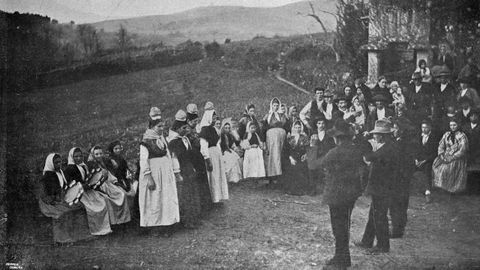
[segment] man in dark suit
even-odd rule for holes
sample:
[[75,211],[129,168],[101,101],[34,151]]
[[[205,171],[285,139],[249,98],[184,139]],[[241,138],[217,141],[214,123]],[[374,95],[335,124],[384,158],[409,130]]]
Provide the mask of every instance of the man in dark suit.
[[351,261],[349,249],[349,234],[351,214],[356,200],[360,196],[362,191],[360,177],[361,167],[363,167],[362,152],[360,148],[353,144],[352,140],[354,133],[350,125],[342,119],[336,120],[333,128],[327,131],[328,135],[334,138],[336,147],[329,151],[323,159],[321,164],[325,169],[326,172],[325,183],[326,181],[323,202],[329,205],[332,230],[335,240],[335,254],[333,258],[327,261],[326,265],[336,269],[345,269],[351,265]]
[[384,118],[389,119],[395,116],[394,111],[386,107],[386,103],[388,102],[387,98],[382,95],[377,95],[372,98],[375,103],[376,108],[371,111],[368,115],[366,121],[366,129],[369,130],[373,129],[376,121]]
[[417,151],[415,155],[415,164],[417,172],[417,175],[421,176],[421,178],[424,182],[424,193],[428,204],[431,200],[432,176],[432,166],[433,162],[437,155],[438,150],[439,138],[436,134],[432,132],[432,126],[431,122],[427,120],[423,120],[421,126],[421,134],[417,138]]
[[[386,119],[376,120],[374,129],[370,132],[373,136],[375,143],[372,152],[364,156],[365,163],[370,166],[370,172],[368,182],[366,189],[366,194],[371,196],[372,200],[370,208],[368,221],[361,241],[356,244],[357,246],[368,249],[371,254],[387,253],[390,249],[389,234],[389,227],[387,214],[390,203],[390,199],[395,192],[394,185],[395,177],[392,177],[392,173],[396,171],[397,161],[397,153],[396,148],[391,138],[392,129],[392,125],[390,121]],[[375,237],[378,243],[373,247]]]
[[432,116],[433,126],[435,130],[439,130],[441,126],[441,121],[442,117],[446,114],[447,110],[447,104],[455,100],[456,96],[456,89],[449,81],[451,74],[450,70],[444,65],[439,71],[438,77],[439,83],[434,86],[432,96],[433,94],[433,109]]
[[432,99],[431,90],[427,84],[422,82],[422,77],[420,72],[415,72],[412,76],[413,84],[410,85],[407,92],[405,96],[406,103],[410,119],[416,126],[420,125],[422,120],[430,117],[432,109]]
[[407,222],[407,213],[409,202],[410,188],[410,184],[415,168],[415,164],[414,160],[416,145],[414,142],[413,132],[414,128],[407,119],[404,118],[394,119],[394,129],[393,133],[395,146],[397,151],[397,162],[396,169],[392,176],[396,179],[393,183],[393,190],[395,191],[392,195],[389,210],[391,219],[392,229],[390,234],[390,238],[403,238],[404,233]]
[[469,123],[465,124],[462,129],[467,135],[469,147],[468,148],[468,163],[469,165],[480,162],[480,127],[479,123],[480,111],[479,109],[472,109],[469,114]]
[[447,52],[447,48],[446,44],[441,44],[439,50],[439,52],[438,56],[434,58],[434,65],[443,66],[445,66],[452,70],[454,69],[454,60],[452,56]]

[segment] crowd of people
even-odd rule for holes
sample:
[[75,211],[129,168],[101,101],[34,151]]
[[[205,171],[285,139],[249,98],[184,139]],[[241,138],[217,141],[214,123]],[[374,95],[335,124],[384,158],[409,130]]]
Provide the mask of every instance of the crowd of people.
[[[154,107],[150,110],[147,129],[143,136],[137,170],[131,170],[122,154],[122,144],[116,140],[107,147],[109,156],[105,155],[103,146],[94,146],[85,164],[83,149],[76,147],[68,152],[68,165],[63,170],[61,156],[55,152],[47,156],[42,180],[43,192],[39,202],[42,213],[54,220],[54,239],[58,242],[70,242],[112,232],[111,226],[129,222],[133,212],[138,211],[140,227],[148,233],[159,228],[161,234],[169,235],[173,224],[181,223],[185,228],[197,228],[206,212],[222,206],[229,198],[229,186],[245,179],[268,179],[268,185],[293,195],[315,195],[323,192],[323,200],[329,205],[333,232],[336,240],[335,256],[326,264],[347,268],[351,263],[348,246],[350,218],[356,199],[363,193],[371,195],[372,201],[368,220],[362,240],[357,245],[368,249],[373,253],[390,252],[390,238],[403,238],[406,225],[411,180],[421,181],[427,202],[432,201],[432,188],[438,188],[453,193],[461,193],[466,189],[467,167],[480,162],[480,99],[468,77],[458,78],[459,87],[451,81],[451,72],[445,64],[434,75],[427,69],[425,61],[420,61],[418,69],[413,73],[410,85],[403,86],[382,76],[372,89],[359,79],[338,93],[319,87],[314,89],[314,98],[303,107],[287,106],[278,98],[272,98],[268,112],[262,117],[257,117],[255,104],[248,104],[242,116],[237,119],[228,118],[220,119],[212,102],[206,102],[201,119],[197,105],[190,104],[176,113],[174,122],[167,125],[160,109]],[[388,212],[393,222],[389,230]]]

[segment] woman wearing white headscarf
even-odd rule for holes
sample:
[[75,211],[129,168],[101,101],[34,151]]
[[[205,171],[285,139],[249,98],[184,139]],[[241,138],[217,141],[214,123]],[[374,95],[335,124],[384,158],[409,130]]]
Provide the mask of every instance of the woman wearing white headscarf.
[[252,121],[247,123],[246,132],[244,140],[242,140],[241,145],[245,151],[244,155],[243,168],[243,174],[244,178],[260,178],[265,177],[265,168],[263,155],[263,151],[265,148],[265,144],[257,133],[258,128],[256,123]]
[[205,111],[200,124],[201,129],[200,136],[201,152],[205,160],[208,173],[208,179],[211,193],[212,201],[216,203],[229,199],[228,187],[226,178],[225,169],[222,160],[222,154],[219,142],[220,142],[220,138],[214,126],[214,118],[216,115],[212,102],[208,102],[205,106]]
[[284,114],[280,114],[278,111],[281,105],[281,101],[277,98],[273,98],[270,103],[270,109],[268,114],[264,118],[266,125],[267,130],[266,135],[266,154],[265,161],[266,177],[273,177],[280,176],[282,172],[281,160],[283,147],[286,136],[286,132],[284,128],[286,122],[286,118]]
[[82,149],[75,147],[69,151],[68,158],[68,164],[64,172],[66,178],[68,182],[76,181],[83,185],[84,191],[80,201],[84,206],[86,210],[90,232],[93,235],[105,235],[112,232],[110,225],[110,223],[107,205],[105,198],[101,195],[99,191],[92,189],[88,184],[88,169],[86,165],[83,161]]
[[110,224],[114,225],[126,223],[131,220],[130,209],[128,203],[127,196],[124,190],[116,184],[118,180],[108,169],[105,163],[105,159],[103,149],[97,145],[91,149],[87,164],[90,174],[102,173],[106,180],[97,188],[105,199],[107,205],[109,216]]
[[[156,119],[151,119],[149,123],[149,127],[143,136],[143,139],[140,145],[140,166],[139,189],[138,187],[139,197],[140,227],[167,226],[180,222],[179,204],[176,183],[171,156],[167,142],[163,135],[164,125],[164,121],[160,118]],[[164,233],[169,234],[168,230]]]
[[241,159],[236,150],[238,146],[236,145],[234,136],[231,133],[232,123],[231,118],[227,118],[222,121],[221,128],[221,139],[220,144],[223,155],[222,157],[223,163],[225,167],[225,171],[228,182],[237,183],[242,179],[241,163]]
[[282,185],[286,193],[294,195],[303,195],[309,192],[314,192],[311,187],[308,176],[307,155],[307,151],[310,143],[308,137],[305,133],[303,124],[299,119],[292,124],[290,136],[287,139],[285,147],[285,152],[289,159],[289,163],[286,164],[284,172],[282,176]]
[[69,243],[90,238],[92,237],[89,231],[86,215],[80,203],[69,205],[65,200],[65,195],[69,186],[61,167],[61,156],[55,153],[52,153],[47,156],[43,172],[43,176],[41,180],[41,189],[39,201],[39,208],[44,215],[53,219],[53,224],[52,228],[54,241],[57,243]]

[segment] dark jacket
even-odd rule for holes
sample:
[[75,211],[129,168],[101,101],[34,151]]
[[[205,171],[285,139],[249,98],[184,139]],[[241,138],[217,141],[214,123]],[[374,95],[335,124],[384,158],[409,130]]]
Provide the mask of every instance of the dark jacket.
[[438,147],[440,139],[435,133],[431,132],[426,143],[424,145],[422,142],[423,138],[422,135],[417,135],[416,144],[417,145],[416,150],[415,158],[419,161],[427,160],[426,161],[426,163],[432,163],[437,156],[438,152]]
[[453,57],[449,54],[447,53],[444,58],[441,54],[440,56],[440,54],[435,57],[433,63],[434,61],[434,66],[436,65],[441,66],[446,65],[451,71],[454,70],[454,61]]
[[[417,119],[420,121],[431,113],[432,99],[432,91],[428,84],[422,83],[420,90],[417,92],[414,84],[410,84],[405,95],[406,105],[408,110],[411,114],[412,120]],[[418,122],[417,120],[413,122]]]
[[381,88],[377,83],[374,88],[371,90],[372,98],[373,98],[378,95],[384,96],[387,100],[386,105],[392,104],[393,100],[393,98],[391,94],[389,89],[387,87],[383,88]]
[[470,123],[467,124],[462,127],[462,131],[464,131],[467,136],[468,140],[468,158],[469,162],[472,162],[479,158],[480,158],[480,122],[473,130]]
[[351,142],[349,144],[337,146],[329,151],[323,159],[321,164],[326,173],[325,178],[325,185],[323,201],[329,205],[340,205],[346,203],[355,201],[361,194],[362,190],[360,176],[363,165],[361,150]]
[[317,144],[307,149],[307,158],[308,168],[311,170],[315,170],[320,168],[321,160],[331,149],[335,147],[335,143],[333,138],[329,136],[325,135],[323,141],[318,141]]
[[[376,121],[378,120],[377,114],[377,110],[375,109],[374,109],[367,115],[365,126],[366,124],[366,130],[369,131],[373,129]],[[385,117],[388,118],[392,117],[392,119],[395,115],[394,111],[386,107],[385,108]]]
[[415,150],[416,146],[415,142],[411,139],[407,138],[397,138],[394,143],[397,150],[397,161],[396,170],[394,174],[395,180],[393,183],[393,190],[395,191],[395,195],[404,195],[409,194],[410,185],[410,181],[412,177],[415,170]]
[[[83,179],[85,178],[82,178],[82,175],[77,166],[78,165],[70,164],[65,168],[64,173],[65,177],[68,183],[71,183],[74,179],[76,182],[85,183],[87,179]],[[84,174],[86,178],[88,173],[88,168],[85,167]]]
[[456,90],[454,86],[451,84],[449,82],[444,90],[445,91],[441,91],[441,85],[439,84],[435,85],[432,90],[433,100],[433,107],[434,111],[433,114],[436,119],[441,118],[446,112],[446,105],[450,102],[454,102],[456,97]]
[[194,153],[195,149],[187,149],[181,138],[177,138],[170,141],[168,145],[170,151],[175,154],[175,155],[178,160],[182,177],[187,181],[191,181],[195,179],[196,171],[195,167],[193,163],[195,159],[194,158]]
[[366,194],[374,196],[391,196],[394,192],[394,181],[396,180],[393,173],[396,171],[397,161],[397,150],[393,142],[387,139],[387,142],[380,148],[376,151],[370,153],[365,156],[366,160],[372,162],[370,165],[370,170],[368,179],[368,183],[366,189]]
[[41,185],[42,191],[40,194],[40,198],[46,203],[51,204],[55,202],[62,202],[65,191],[67,187],[66,183],[63,188],[60,185],[58,177],[56,173],[51,171],[47,171],[41,178]]

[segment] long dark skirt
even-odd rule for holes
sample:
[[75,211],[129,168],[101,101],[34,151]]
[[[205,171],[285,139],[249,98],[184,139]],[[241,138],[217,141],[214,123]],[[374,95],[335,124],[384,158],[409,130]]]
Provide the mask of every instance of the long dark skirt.
[[200,218],[202,209],[201,210],[200,189],[199,184],[196,175],[182,175],[184,181],[180,182],[177,182],[177,187],[179,199],[180,215],[180,220],[183,225],[187,227],[193,227],[197,226]]
[[283,189],[285,193],[293,195],[299,195],[299,196],[307,194],[311,192],[311,185],[309,179],[307,163],[305,162],[299,162],[294,166],[289,163],[286,167],[281,178],[281,184]]

